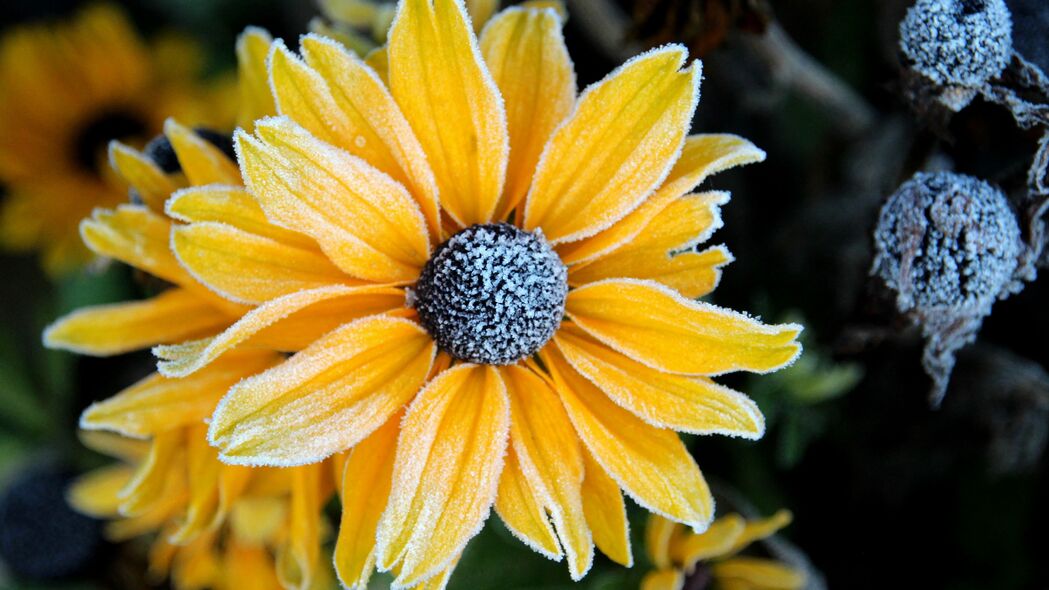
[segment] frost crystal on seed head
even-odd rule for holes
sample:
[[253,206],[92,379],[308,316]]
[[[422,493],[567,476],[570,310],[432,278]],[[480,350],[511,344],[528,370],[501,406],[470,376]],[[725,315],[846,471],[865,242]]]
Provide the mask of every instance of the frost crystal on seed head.
[[899,26],[901,50],[914,69],[941,86],[951,84],[972,87],[981,86],[984,82],[1001,74],[1011,58],[1012,50],[1012,29],[1011,16],[1004,0],[918,0],[909,10]]
[[530,233],[505,223],[471,226],[461,231],[439,246],[424,268],[414,289],[415,307],[423,324],[441,349],[462,360],[486,364],[511,364],[534,353],[552,337],[562,320],[567,289],[567,270],[540,232]]

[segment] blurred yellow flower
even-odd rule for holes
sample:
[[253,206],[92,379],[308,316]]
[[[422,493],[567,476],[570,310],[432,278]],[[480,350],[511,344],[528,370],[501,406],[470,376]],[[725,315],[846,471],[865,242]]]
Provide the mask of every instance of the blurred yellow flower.
[[645,536],[646,551],[650,561],[657,568],[645,576],[640,590],[681,590],[686,587],[698,590],[709,588],[724,590],[797,590],[805,584],[805,577],[803,573],[785,564],[773,560],[736,555],[754,542],[767,538],[789,524],[792,518],[790,512],[782,510],[768,518],[748,521],[735,513],[715,520],[705,532],[697,534],[656,514],[649,518]]
[[86,9],[70,22],[25,26],[8,31],[0,41],[0,183],[7,193],[0,215],[0,242],[9,249],[41,251],[44,267],[53,274],[68,271],[89,260],[77,232],[78,222],[97,207],[114,205],[127,198],[126,189],[105,166],[105,148],[110,139],[120,139],[142,145],[160,131],[164,118],[174,115],[191,124],[227,130],[233,122],[234,102],[230,84],[221,81],[205,86],[200,83],[203,55],[186,39],[166,34],[147,46],[120,11],[106,4]]

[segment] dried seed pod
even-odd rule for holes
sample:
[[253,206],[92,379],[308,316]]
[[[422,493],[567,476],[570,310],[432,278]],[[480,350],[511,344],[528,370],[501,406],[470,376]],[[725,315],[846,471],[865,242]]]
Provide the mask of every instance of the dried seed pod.
[[923,360],[926,371],[934,379],[933,400],[937,404],[944,392],[954,363],[954,352],[974,339],[984,317],[989,314],[994,301],[1017,291],[1022,287],[1015,275],[1024,249],[1017,220],[1004,194],[984,181],[955,173],[919,173],[899,187],[883,206],[874,236],[876,254],[872,269],[896,295],[896,306],[899,311],[912,317],[920,324],[927,341]]
[[899,26],[900,48],[910,66],[936,84],[942,86],[955,85],[973,88],[982,86],[987,80],[997,77],[1006,67],[1012,55],[1012,18],[1004,0],[918,0],[909,10]]

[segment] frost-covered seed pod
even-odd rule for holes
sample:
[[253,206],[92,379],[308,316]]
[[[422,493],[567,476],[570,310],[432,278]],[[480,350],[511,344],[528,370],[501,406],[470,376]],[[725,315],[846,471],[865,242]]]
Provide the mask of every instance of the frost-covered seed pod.
[[899,26],[900,47],[910,66],[937,84],[977,87],[1002,73],[1012,56],[1012,25],[1010,11],[1003,0],[918,0],[909,10]]

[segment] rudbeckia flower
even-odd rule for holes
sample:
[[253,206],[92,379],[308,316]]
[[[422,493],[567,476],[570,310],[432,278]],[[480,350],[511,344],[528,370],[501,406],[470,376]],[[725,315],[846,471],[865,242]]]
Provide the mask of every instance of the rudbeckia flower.
[[194,125],[227,129],[233,124],[233,96],[222,81],[204,86],[199,78],[204,58],[191,42],[168,34],[147,45],[118,9],[101,4],[85,10],[70,22],[25,26],[6,32],[0,43],[0,180],[8,192],[0,216],[0,242],[10,249],[40,250],[45,268],[56,273],[73,269],[90,258],[77,233],[78,223],[96,207],[113,206],[126,198],[126,188],[105,166],[105,148],[110,139],[120,139],[141,145],[159,132],[166,117],[175,116]]
[[[261,589],[331,587],[331,578],[325,578],[320,549],[323,534],[318,503],[331,494],[332,470],[326,463],[284,470],[239,468],[220,463],[213,449],[208,446],[201,425],[160,431],[149,442],[101,432],[84,432],[82,438],[88,446],[119,459],[119,463],[90,472],[74,482],[68,493],[69,501],[78,511],[109,521],[105,531],[111,540],[120,541],[151,534],[153,538],[149,559],[149,577],[158,582],[170,578],[176,590],[257,588]],[[303,571],[311,576],[310,582],[302,579]]]
[[778,561],[737,555],[752,543],[769,537],[790,523],[793,516],[788,511],[782,510],[767,519],[747,520],[735,513],[718,519],[703,533],[690,532],[680,525],[656,515],[650,517],[645,534],[646,552],[656,570],[647,574],[642,583],[641,590],[680,590],[685,587],[699,589],[712,588],[726,590],[797,590],[805,585],[805,576],[802,572]]
[[295,356],[232,387],[211,418],[209,437],[226,463],[256,466],[305,466],[350,449],[343,473],[343,515],[334,562],[344,585],[361,588],[374,568],[395,573],[395,587],[443,582],[493,507],[525,543],[553,559],[566,558],[574,580],[587,573],[595,545],[620,563],[631,563],[622,491],[653,512],[703,531],[712,519],[713,502],[700,471],[675,431],[760,438],[764,428],[762,414],[748,397],[715,383],[710,377],[737,370],[768,372],[791,362],[799,354],[798,325],[769,326],[747,316],[695,300],[713,290],[730,255],[724,247],[697,248],[719,225],[724,192],[691,193],[710,173],[763,158],[763,152],[735,135],[687,135],[698,97],[700,70],[680,46],[668,46],[640,55],[576,97],[574,70],[562,38],[560,16],[552,9],[511,7],[493,18],[477,40],[463,4],[452,0],[405,0],[399,4],[378,71],[335,42],[312,34],[301,39],[301,58],[275,42],[268,72],[280,115],[235,134],[242,175],[271,227],[262,227],[216,186],[186,188],[167,201],[167,212],[184,222],[172,227],[171,245],[183,269],[213,292],[250,310],[220,335],[155,349],[161,374],[182,379],[275,332],[289,339],[268,345]]

